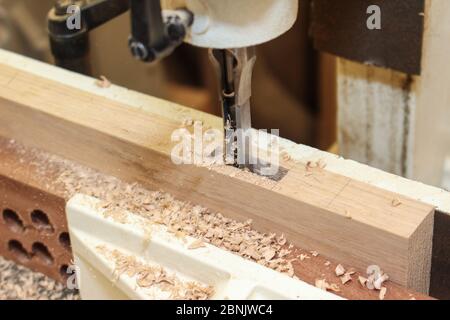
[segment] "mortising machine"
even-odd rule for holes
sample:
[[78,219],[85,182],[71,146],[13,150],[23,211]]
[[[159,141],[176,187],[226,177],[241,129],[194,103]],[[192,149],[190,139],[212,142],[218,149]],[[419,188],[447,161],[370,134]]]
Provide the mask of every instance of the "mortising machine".
[[[254,46],[267,42],[279,36],[291,28],[297,18],[298,8],[298,0],[233,0],[229,1],[203,0],[59,0],[49,14],[48,23],[52,52],[58,65],[65,68],[84,73],[89,73],[89,64],[87,57],[89,46],[88,32],[129,10],[131,10],[131,33],[128,44],[134,57],[144,62],[154,62],[171,54],[175,48],[184,42],[210,49],[210,55],[218,72],[225,133],[225,162],[242,168],[257,169],[252,166],[243,135],[251,126],[251,115],[250,106],[252,70],[256,59]],[[68,28],[68,19],[76,19],[78,13],[80,21],[79,28]]]

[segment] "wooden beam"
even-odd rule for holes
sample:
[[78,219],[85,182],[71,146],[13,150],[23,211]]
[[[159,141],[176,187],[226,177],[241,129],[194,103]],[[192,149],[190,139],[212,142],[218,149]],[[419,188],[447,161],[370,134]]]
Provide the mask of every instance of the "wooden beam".
[[[101,89],[95,86],[95,80],[30,60],[4,51],[0,51],[0,135],[18,140],[29,146],[34,146],[126,180],[139,182],[152,189],[163,189],[181,199],[198,203],[236,219],[242,220],[253,219],[256,228],[268,232],[284,233],[291,242],[304,248],[318,251],[325,255],[362,269],[376,263],[390,275],[392,280],[421,292],[427,292],[429,284],[432,228],[434,207],[321,168],[313,170],[300,161],[286,161],[282,164],[289,170],[280,181],[273,181],[229,167],[202,167],[191,165],[178,166],[171,161],[170,154],[173,144],[169,138],[186,117],[201,121],[210,128],[221,128],[221,119],[160,100],[116,87]],[[297,158],[295,145],[285,141],[282,146],[293,159]]]

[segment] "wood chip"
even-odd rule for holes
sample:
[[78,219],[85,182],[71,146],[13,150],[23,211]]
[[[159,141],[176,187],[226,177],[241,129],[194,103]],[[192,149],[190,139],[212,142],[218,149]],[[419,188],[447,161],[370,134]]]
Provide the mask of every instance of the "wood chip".
[[282,249],[279,253],[280,254],[278,254],[280,258],[283,258],[288,256],[291,252],[291,251],[286,249]]
[[263,258],[264,256],[265,261],[269,262],[270,261],[275,257],[276,253],[274,249],[270,249],[270,247],[268,250],[267,248],[263,254]]
[[285,151],[284,150],[281,154],[283,160],[285,161],[289,161],[291,160],[291,156]]
[[345,285],[347,283],[353,280],[352,279],[352,278],[350,274],[349,273],[345,273],[341,278],[340,276],[340,279],[342,283],[343,284]]
[[283,246],[287,243],[287,239],[286,239],[284,234],[283,234],[278,238],[277,243],[282,246]]
[[261,259],[261,255],[258,253],[254,247],[249,247],[244,251],[244,255],[246,255],[256,261],[260,260]]
[[316,251],[312,251],[310,252],[313,257],[318,257],[319,255],[320,254]]
[[301,254],[297,257],[301,260],[299,261],[304,261],[305,259],[309,259],[311,258],[307,255],[305,254]]
[[307,171],[316,170],[321,170],[325,169],[327,165],[323,159],[321,159],[319,160],[314,162],[312,161],[308,161],[306,165],[306,169]]
[[391,203],[392,206],[394,207],[398,207],[402,205],[402,203],[398,198],[394,198]]
[[195,241],[188,246],[188,249],[193,250],[206,247],[206,246],[203,241],[199,240],[197,240]]
[[344,275],[346,271],[344,267],[340,264],[336,266],[335,273],[337,277],[340,277]]
[[386,287],[382,287],[379,294],[379,298],[380,300],[384,300],[387,292],[387,288]]
[[326,291],[328,290],[329,285],[325,279],[317,279],[315,282],[315,286],[320,289]]
[[341,291],[338,285],[336,284],[331,284],[329,290],[330,290],[337,293]]
[[111,87],[111,83],[105,76],[101,75],[99,81],[98,79],[95,83],[98,87],[103,88],[107,88]]
[[353,219],[349,211],[347,210],[345,210],[344,214],[346,219],[352,220]]
[[360,277],[359,275],[358,280],[362,287],[366,287],[367,278],[365,278],[361,276]]
[[340,289],[338,285],[334,284],[330,284],[324,279],[317,279],[315,282],[315,286],[320,289],[326,291],[340,292]]

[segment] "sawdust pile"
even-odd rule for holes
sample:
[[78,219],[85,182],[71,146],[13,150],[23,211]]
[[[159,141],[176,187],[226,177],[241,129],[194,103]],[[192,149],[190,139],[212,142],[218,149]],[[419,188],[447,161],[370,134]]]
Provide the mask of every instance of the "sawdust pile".
[[[79,192],[102,200],[104,208],[111,212],[117,212],[126,210],[145,218],[150,222],[167,226],[168,230],[178,236],[190,236],[234,253],[292,277],[294,276],[293,260],[288,258],[292,250],[292,246],[288,247],[285,235],[264,234],[252,228],[252,221],[240,222],[227,218],[220,214],[198,205],[177,200],[171,195],[162,191],[151,191],[136,183],[128,184],[114,177],[102,174],[92,169],[81,166],[73,162],[30,148],[25,149],[14,141],[9,141],[7,147],[15,149],[15,153],[23,154],[27,162],[33,166],[36,173],[49,190],[59,194],[64,189],[62,196],[68,199]],[[57,176],[56,180],[48,181],[48,176]]]
[[148,294],[149,298],[156,299],[187,300],[206,300],[212,297],[214,292],[212,287],[208,286],[192,281],[183,281],[176,276],[171,274],[162,267],[158,265],[152,265],[141,263],[133,256],[126,255],[117,250],[110,250],[103,246],[99,246],[97,250],[115,264],[114,276],[116,280],[122,275],[126,275],[131,278],[135,278],[137,286],[142,289],[152,289]]
[[68,289],[64,285],[49,278],[42,274],[33,272],[27,268],[16,264],[11,261],[6,260],[0,256],[0,300],[79,300],[80,298],[78,294],[72,290]]

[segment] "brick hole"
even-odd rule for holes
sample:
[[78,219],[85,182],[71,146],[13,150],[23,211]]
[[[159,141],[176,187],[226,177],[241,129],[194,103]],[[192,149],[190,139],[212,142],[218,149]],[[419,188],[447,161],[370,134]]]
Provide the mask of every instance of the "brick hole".
[[40,262],[44,264],[49,265],[53,264],[54,260],[46,245],[40,242],[37,242],[33,244],[32,249],[33,257],[36,257]]
[[63,279],[66,280],[69,278],[70,274],[67,273],[69,266],[67,265],[62,265],[60,268],[60,274]]
[[65,249],[70,250],[71,248],[71,246],[70,237],[68,232],[62,232],[59,237],[59,241],[62,247],[63,246]]
[[41,232],[45,233],[46,234],[50,234],[54,232],[54,229],[47,215],[47,214],[40,210],[34,210],[31,214],[31,218],[34,226]]
[[23,263],[25,263],[29,261],[30,260],[30,256],[20,241],[16,240],[10,240],[8,243],[8,249],[16,259]]
[[25,228],[23,222],[15,211],[9,209],[5,209],[3,212],[3,219],[7,227],[12,231],[17,233],[21,233],[24,232]]

